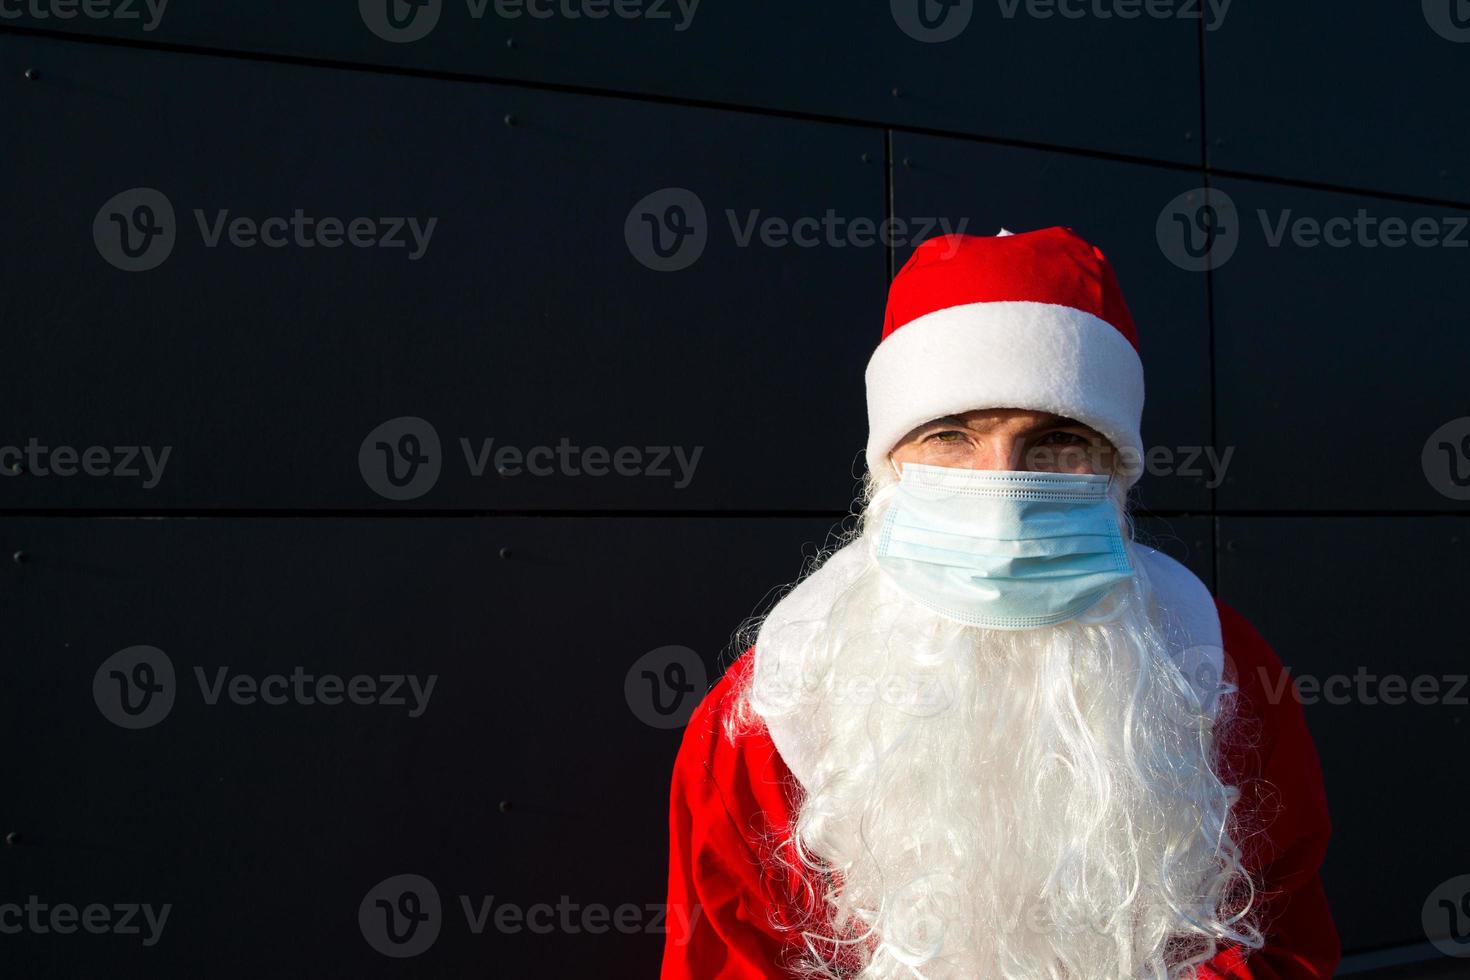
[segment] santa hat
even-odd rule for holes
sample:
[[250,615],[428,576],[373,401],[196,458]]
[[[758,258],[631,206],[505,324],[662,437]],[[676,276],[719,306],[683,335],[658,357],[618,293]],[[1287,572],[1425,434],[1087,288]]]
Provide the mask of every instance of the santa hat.
[[1002,231],[995,238],[951,233],[922,242],[891,283],[882,337],[865,370],[870,432],[865,456],[871,473],[889,466],[887,455],[912,429],[937,417],[988,408],[1014,408],[1055,413],[1085,423],[1104,435],[1123,456],[1118,478],[1130,487],[1141,474],[1142,443],[1140,429],[1145,387],[1136,331],[1113,271],[1102,252],[1068,228],[1054,227],[1021,234]]

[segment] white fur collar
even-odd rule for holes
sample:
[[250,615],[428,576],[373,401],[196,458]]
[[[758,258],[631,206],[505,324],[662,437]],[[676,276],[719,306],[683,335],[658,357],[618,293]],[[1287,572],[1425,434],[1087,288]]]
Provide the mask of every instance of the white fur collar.
[[[1172,610],[1174,619],[1166,618],[1168,638],[1183,673],[1212,690],[1222,677],[1224,650],[1218,611],[1207,587],[1181,563],[1154,549],[1134,541],[1131,552],[1152,585],[1154,608]],[[863,540],[858,539],[839,550],[777,603],[762,625],[756,639],[754,669],[758,686],[762,677],[802,676],[798,665],[803,651],[789,640],[800,636],[800,630],[781,630],[782,624],[821,617],[839,595],[856,577],[864,567]],[[772,742],[792,773],[805,786],[815,745],[805,727],[805,716],[798,712],[765,719]]]

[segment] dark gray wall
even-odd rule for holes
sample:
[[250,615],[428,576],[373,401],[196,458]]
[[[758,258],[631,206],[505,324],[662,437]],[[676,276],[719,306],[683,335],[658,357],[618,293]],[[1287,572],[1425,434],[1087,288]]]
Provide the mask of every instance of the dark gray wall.
[[[1467,321],[1470,26],[1451,3],[1383,9],[1169,6],[1127,20],[1115,4],[961,4],[930,28],[909,0],[849,10],[758,2],[634,5],[644,16],[501,15],[495,1],[430,0],[398,35],[385,24],[403,2],[271,3],[117,7],[7,6],[0,21],[0,175],[3,185],[1,446],[48,450],[0,459],[0,536],[8,680],[2,686],[0,902],[171,906],[162,935],[0,935],[0,958],[15,976],[652,976],[662,943],[649,907],[663,900],[666,788],[681,716],[733,655],[729,639],[841,519],[854,490],[866,428],[861,373],[879,332],[887,278],[924,234],[1070,224],[1114,260],[1139,325],[1149,383],[1144,436],[1156,454],[1138,490],[1144,539],[1179,557],[1256,624],[1300,677],[1376,676],[1345,700],[1316,698],[1306,708],[1323,760],[1337,833],[1325,873],[1345,943],[1354,967],[1429,954],[1451,924],[1438,904],[1470,868],[1459,769],[1469,743],[1463,594],[1470,562],[1470,333]],[[210,702],[219,672],[437,677],[428,705]],[[407,873],[433,881],[444,907],[438,940],[412,959],[380,956],[358,925],[380,882]],[[405,218],[435,222],[426,242],[237,246],[215,223],[291,216],[297,210],[380,234]],[[468,926],[460,900],[625,910],[625,929],[534,934]],[[168,694],[134,718],[116,700],[140,656]],[[1384,704],[1383,675],[1436,680],[1427,703]],[[387,478],[381,444],[424,457],[401,488]],[[494,465],[503,446],[544,450],[545,474]],[[800,240],[741,235],[768,218],[810,222]],[[648,228],[679,219],[694,232],[660,258]],[[906,223],[890,248],[863,229],[891,217]]]

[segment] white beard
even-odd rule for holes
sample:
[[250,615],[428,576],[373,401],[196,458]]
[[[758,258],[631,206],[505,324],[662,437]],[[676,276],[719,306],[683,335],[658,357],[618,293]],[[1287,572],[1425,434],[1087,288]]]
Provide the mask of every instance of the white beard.
[[[870,559],[822,617],[785,624],[802,648],[800,677],[764,676],[741,692],[737,718],[798,716],[815,740],[788,849],[819,884],[808,902],[809,975],[877,978],[1161,978],[1187,975],[1226,941],[1258,949],[1261,935],[1243,918],[1251,899],[1228,811],[1238,793],[1216,777],[1216,748],[1225,715],[1183,677],[1150,610],[1145,574],[1124,583],[1084,618],[1040,629],[1010,631],[964,626],[931,612],[893,586]],[[877,514],[868,514],[863,526],[878,527]]]

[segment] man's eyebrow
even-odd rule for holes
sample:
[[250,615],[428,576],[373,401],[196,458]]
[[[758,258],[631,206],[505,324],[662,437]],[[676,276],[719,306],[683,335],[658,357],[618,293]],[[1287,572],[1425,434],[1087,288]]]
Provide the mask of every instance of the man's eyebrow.
[[[923,423],[924,427],[942,424],[948,424],[963,427],[969,427],[979,424],[994,423],[998,420],[990,419],[981,419],[973,421],[967,421],[959,415],[944,415]],[[1045,417],[1039,419],[1030,424],[1029,428],[1076,425],[1085,427],[1085,423],[1069,417],[1046,412]]]
[[1051,427],[1078,427],[1092,429],[1085,423],[1070,417],[1058,415],[1053,415],[1049,418],[1038,422],[1034,428]]
[[[1095,431],[1085,423],[1070,417],[1047,412],[1046,417],[1037,420],[1026,426],[1025,432],[1034,432],[1045,429],[1076,427]],[[984,428],[997,423],[995,419],[980,419],[970,423],[958,415],[951,414],[934,418],[918,426],[920,431],[943,425],[947,425],[962,429]]]

